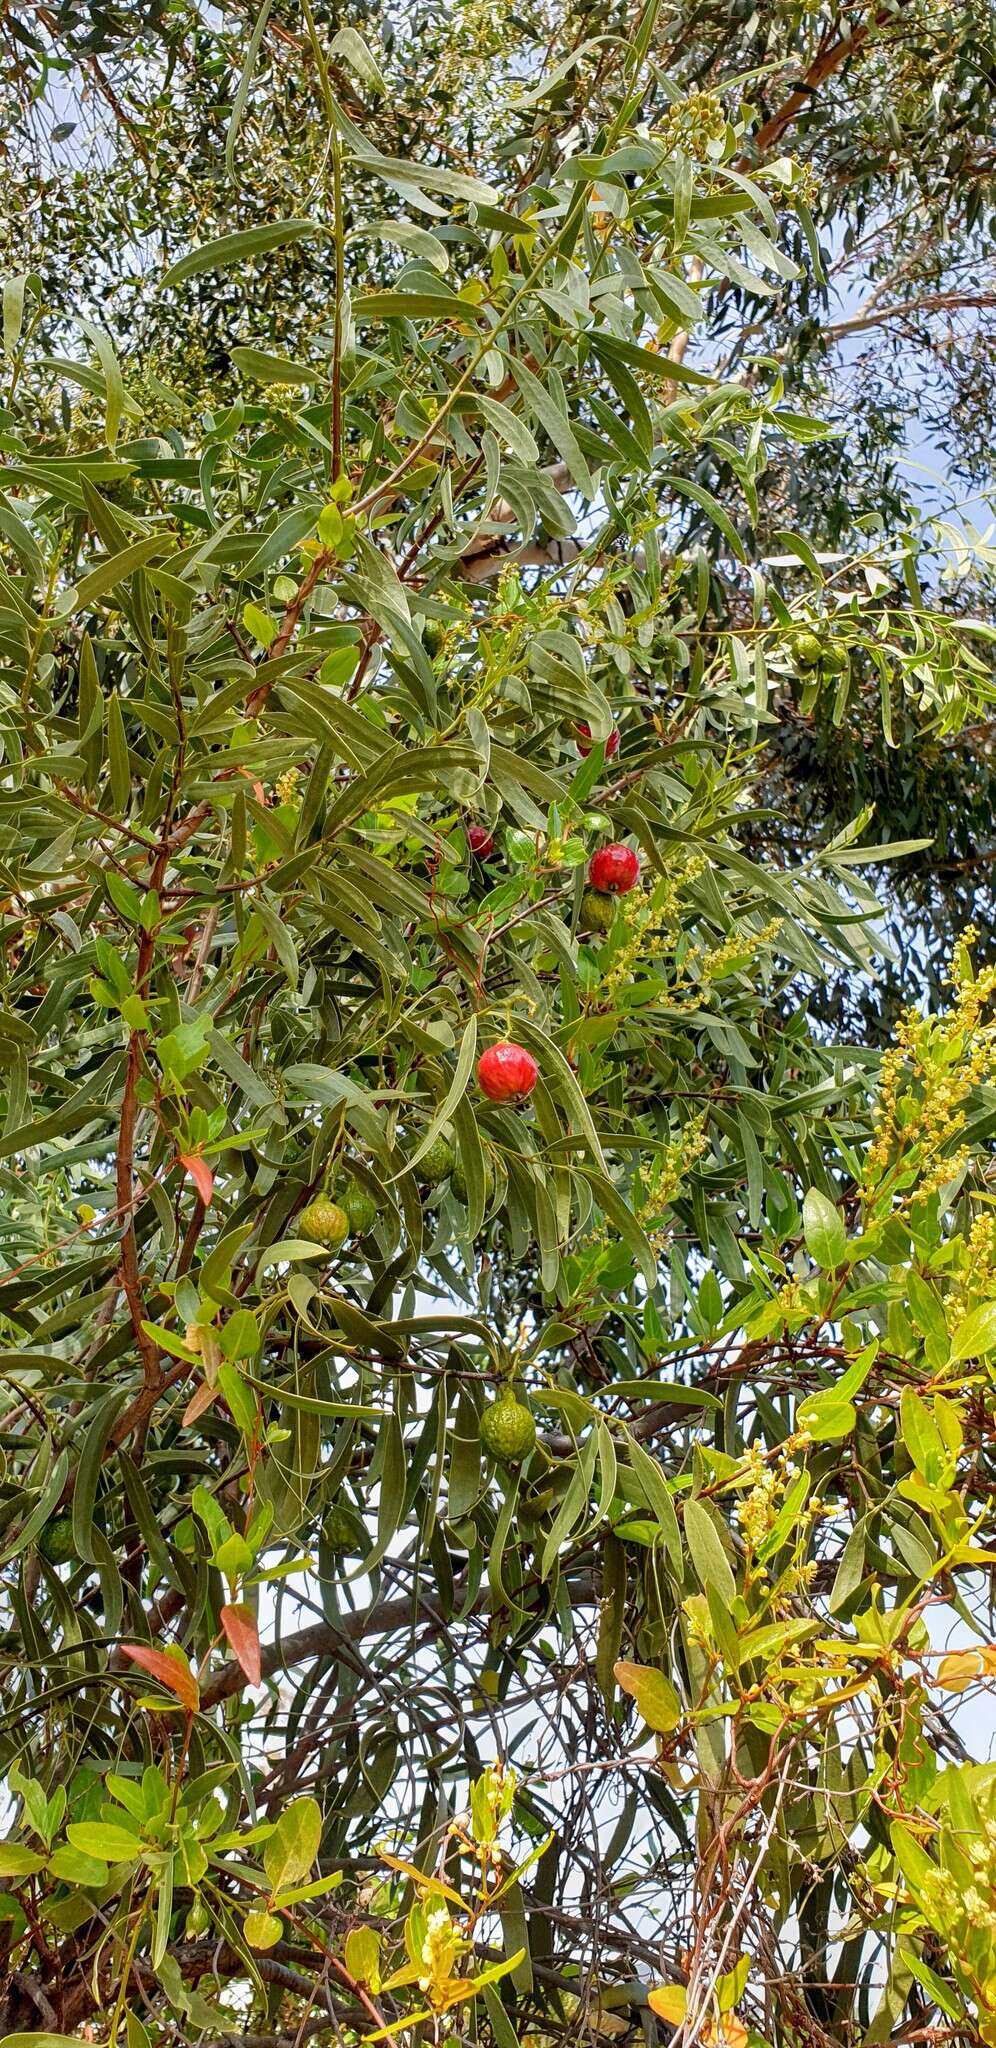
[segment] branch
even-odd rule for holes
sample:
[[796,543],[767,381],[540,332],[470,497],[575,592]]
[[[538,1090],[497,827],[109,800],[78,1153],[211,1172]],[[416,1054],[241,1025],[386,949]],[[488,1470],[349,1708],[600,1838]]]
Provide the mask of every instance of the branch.
[[827,340],[837,341],[850,334],[868,330],[888,321],[899,320],[917,313],[935,313],[965,309],[986,309],[996,306],[996,292],[951,292],[928,293],[906,302],[860,314],[824,329],[823,334]]
[[[433,1633],[450,1626],[450,1618],[441,1610],[432,1594],[423,1593],[414,1601],[410,1595],[378,1603],[365,1611],[343,1616],[339,1622],[323,1621],[262,1648],[261,1669],[264,1680],[301,1663],[335,1654],[344,1643],[354,1643],[372,1635],[388,1635],[424,1623]],[[240,1665],[234,1660],[226,1664],[216,1678],[202,1690],[201,1707],[206,1710],[243,1691],[248,1681]],[[464,1619],[485,1611],[490,1594],[485,1589],[466,1610],[460,1608],[467,1589],[465,1579],[454,1585],[454,1610]],[[569,1581],[573,1600],[581,1606],[595,1597],[592,1576],[585,1574]]]
[[796,119],[811,103],[820,86],[862,48],[874,26],[886,17],[885,10],[876,7],[867,21],[854,29],[852,33],[819,52],[804,73],[798,85],[775,113],[751,138],[749,155],[740,161],[739,167],[744,168],[771,149]]

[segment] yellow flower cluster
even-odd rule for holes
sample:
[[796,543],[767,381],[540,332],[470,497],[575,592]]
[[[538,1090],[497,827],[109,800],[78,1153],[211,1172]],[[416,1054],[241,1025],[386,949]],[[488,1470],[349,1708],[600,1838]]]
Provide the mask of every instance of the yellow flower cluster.
[[[696,855],[677,858],[671,872],[655,885],[652,898],[637,891],[621,899],[621,911],[626,927],[626,937],[615,952],[598,991],[599,1000],[612,999],[632,981],[634,966],[654,951],[652,941],[667,939],[673,949],[680,931],[683,897],[688,886],[702,871],[705,865],[703,857]],[[682,972],[676,974],[676,983],[687,981],[687,976]]]
[[677,148],[689,150],[694,154],[703,154],[709,143],[720,139],[726,130],[726,112],[717,94],[701,91],[692,93],[671,105],[656,131],[655,138],[668,152]]
[[778,1509],[779,1495],[783,1487],[783,1475],[773,1466],[765,1463],[757,1447],[753,1445],[746,1455],[752,1480],[751,1489],[736,1506],[736,1514],[746,1544],[754,1551],[758,1548],[773,1525]]
[[703,1114],[690,1120],[681,1132],[663,1148],[649,1174],[644,1177],[644,1196],[634,1211],[654,1251],[660,1253],[670,1241],[671,1227],[664,1222],[665,1215],[687,1176],[690,1169],[707,1148],[706,1119]]
[[[747,933],[742,929],[734,929],[721,944],[698,955],[699,977],[703,983],[718,981],[726,976],[735,965],[746,963],[754,959],[761,948],[772,942],[780,929],[781,919],[773,918],[753,933]],[[690,970],[696,957],[694,953],[688,957]]]
[[865,1201],[904,1194],[907,1201],[924,1200],[956,1175],[967,1161],[967,1149],[955,1143],[965,1127],[970,1092],[996,1078],[996,1023],[985,1020],[985,1011],[996,996],[996,965],[975,976],[964,946],[949,977],[955,990],[952,1006],[943,1017],[925,1017],[912,1008],[904,1012],[897,1027],[896,1044],[883,1058],[881,1092],[873,1140],[867,1155],[863,1194]]

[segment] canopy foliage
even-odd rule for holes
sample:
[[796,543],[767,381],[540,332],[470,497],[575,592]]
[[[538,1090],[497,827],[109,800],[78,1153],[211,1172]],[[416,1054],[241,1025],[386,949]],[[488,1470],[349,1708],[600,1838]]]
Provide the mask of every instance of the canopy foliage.
[[11,141],[0,491],[0,1403],[0,1756],[7,1789],[0,1922],[7,2041],[290,2048],[310,2038],[516,2042],[641,2035],[690,2047],[996,2039],[996,1775],[978,1731],[993,1679],[996,991],[979,880],[991,858],[992,547],[928,521],[902,465],[903,377],[942,357],[950,469],[980,488],[979,421],[988,421],[990,17],[955,6],[682,6],[414,7],[393,21],[275,0],[258,15],[151,7],[140,21],[76,1],[3,17]]

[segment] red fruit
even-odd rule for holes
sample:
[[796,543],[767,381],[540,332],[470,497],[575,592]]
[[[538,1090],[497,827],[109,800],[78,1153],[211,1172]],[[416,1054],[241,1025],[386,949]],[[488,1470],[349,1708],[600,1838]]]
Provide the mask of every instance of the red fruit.
[[601,894],[620,895],[629,892],[638,882],[640,867],[639,858],[634,850],[624,844],[616,843],[600,849],[594,854],[589,864],[588,876],[591,886]]
[[478,1062],[477,1072],[479,1083],[485,1095],[497,1104],[525,1100],[531,1093],[538,1077],[537,1062],[527,1050],[511,1042],[499,1042],[484,1051]]
[[[586,722],[580,722],[576,730],[576,742],[579,754],[585,758],[591,753],[594,743],[592,738],[590,725]],[[611,759],[618,753],[620,742],[619,731],[613,726],[604,744],[606,760]]]
[[467,841],[471,854],[481,861],[487,860],[494,849],[494,835],[485,827],[471,824],[466,830]]

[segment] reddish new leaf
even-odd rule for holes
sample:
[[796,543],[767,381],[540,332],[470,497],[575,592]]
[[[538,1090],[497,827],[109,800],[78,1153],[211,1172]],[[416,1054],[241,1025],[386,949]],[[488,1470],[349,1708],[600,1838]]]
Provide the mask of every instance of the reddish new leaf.
[[197,1712],[200,1705],[200,1694],[196,1677],[185,1660],[164,1651],[159,1651],[143,1645],[127,1644],[122,1646],[125,1655],[176,1695],[188,1711]]
[[245,1603],[225,1604],[221,1610],[221,1621],[227,1640],[250,1684],[257,1687],[261,1682],[261,1656],[257,1621],[252,1609]]
[[181,1421],[183,1427],[190,1427],[209,1409],[218,1397],[219,1389],[202,1382],[194,1391],[184,1411]]
[[213,1193],[214,1177],[212,1170],[202,1158],[196,1155],[180,1155],[180,1161],[194,1183],[201,1200],[205,1207],[210,1205]]

